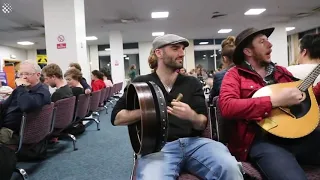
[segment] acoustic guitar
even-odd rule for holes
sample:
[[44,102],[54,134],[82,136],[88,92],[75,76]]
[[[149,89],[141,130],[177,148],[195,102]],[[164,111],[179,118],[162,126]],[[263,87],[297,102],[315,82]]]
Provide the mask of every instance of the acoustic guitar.
[[257,97],[270,96],[279,92],[284,88],[296,87],[302,92],[303,96],[303,100],[300,104],[287,107],[278,107],[273,109],[268,117],[258,122],[258,125],[266,131],[276,136],[286,138],[298,138],[303,137],[309,134],[316,129],[319,123],[319,109],[318,104],[314,95],[312,85],[313,83],[320,73],[320,65],[318,65],[303,81],[299,81],[284,83],[275,84],[263,87],[253,94],[253,98]]

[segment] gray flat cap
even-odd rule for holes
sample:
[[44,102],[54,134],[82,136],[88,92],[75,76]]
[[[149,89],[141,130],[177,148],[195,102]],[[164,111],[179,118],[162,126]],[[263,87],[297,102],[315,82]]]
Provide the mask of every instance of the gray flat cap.
[[174,34],[167,34],[165,35],[156,37],[153,42],[152,44],[153,46],[153,50],[163,47],[170,44],[177,44],[181,43],[182,44],[186,47],[190,46],[189,45],[189,41],[187,39]]

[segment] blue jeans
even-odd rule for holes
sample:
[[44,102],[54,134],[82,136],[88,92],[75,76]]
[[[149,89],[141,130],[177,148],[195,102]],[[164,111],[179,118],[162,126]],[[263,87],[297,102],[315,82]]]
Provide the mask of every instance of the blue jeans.
[[176,180],[182,170],[190,173],[207,180],[243,180],[242,165],[231,155],[226,146],[219,142],[214,141],[210,139],[194,137],[192,138],[181,138],[175,141],[169,142],[165,145],[161,151],[138,158],[137,165],[136,176],[137,180]]
[[320,166],[320,130],[318,129],[308,135],[302,138],[296,139],[285,139],[281,138],[271,135],[267,135],[267,138],[260,138],[256,140],[253,144],[249,153],[250,160],[259,168],[265,178],[269,180],[307,180],[306,176],[304,171],[299,164],[314,165]]

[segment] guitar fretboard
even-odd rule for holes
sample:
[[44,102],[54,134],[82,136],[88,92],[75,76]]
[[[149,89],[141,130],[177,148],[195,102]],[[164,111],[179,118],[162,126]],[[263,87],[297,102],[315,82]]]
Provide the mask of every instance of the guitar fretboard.
[[320,63],[303,81],[298,87],[299,90],[302,91],[306,91],[313,83],[320,73]]

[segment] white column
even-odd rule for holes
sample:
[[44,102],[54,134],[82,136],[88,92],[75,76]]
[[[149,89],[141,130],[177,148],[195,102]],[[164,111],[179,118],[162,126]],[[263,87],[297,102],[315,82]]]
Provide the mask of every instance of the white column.
[[97,70],[101,69],[99,67],[99,62],[98,47],[97,45],[92,45],[90,46],[89,47],[89,57],[90,67],[91,65],[90,71]]
[[50,63],[57,63],[62,69],[64,73],[67,69],[70,62],[76,62],[80,64],[82,69],[82,73],[89,83],[90,81],[90,73],[89,68],[90,68],[87,54],[86,35],[85,17],[84,0],[53,0],[43,0],[44,12],[44,16],[46,39],[46,46],[48,61]]
[[140,42],[138,43],[139,51],[139,57],[140,71],[140,75],[144,75],[152,73],[148,63],[148,59],[150,54],[150,52],[152,48],[152,42]]
[[32,50],[28,50],[27,53],[27,58],[28,60],[32,60],[37,61],[37,51],[34,49],[30,49]]
[[271,36],[269,37],[269,41],[273,44],[271,58],[274,63],[276,63],[281,66],[287,67],[288,65],[288,49],[286,26],[283,24],[276,24],[272,26],[276,28],[275,29]]
[[184,66],[187,70],[188,73],[190,70],[195,68],[195,64],[194,49],[194,42],[193,40],[189,40],[189,46],[186,48],[185,53]]
[[124,82],[124,86],[125,84],[125,73],[124,69],[123,44],[122,35],[120,31],[112,31],[110,32],[109,33],[110,48],[111,68],[112,78],[114,82],[115,83]]

